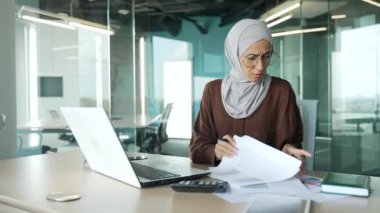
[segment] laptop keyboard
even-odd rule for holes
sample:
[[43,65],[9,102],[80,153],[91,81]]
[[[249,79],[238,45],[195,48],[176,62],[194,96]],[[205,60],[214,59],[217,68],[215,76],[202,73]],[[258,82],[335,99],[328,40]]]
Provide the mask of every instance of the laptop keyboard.
[[147,166],[131,162],[133,168],[137,175],[144,178],[148,179],[153,180],[165,179],[175,177],[179,177],[180,175],[175,174],[160,170]]

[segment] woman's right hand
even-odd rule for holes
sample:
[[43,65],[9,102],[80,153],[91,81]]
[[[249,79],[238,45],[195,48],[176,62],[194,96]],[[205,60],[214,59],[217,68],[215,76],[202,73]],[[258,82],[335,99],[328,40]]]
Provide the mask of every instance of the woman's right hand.
[[221,160],[223,156],[232,157],[236,155],[237,155],[237,149],[235,140],[229,135],[225,135],[222,139],[218,139],[217,143],[215,146],[215,155],[217,160]]

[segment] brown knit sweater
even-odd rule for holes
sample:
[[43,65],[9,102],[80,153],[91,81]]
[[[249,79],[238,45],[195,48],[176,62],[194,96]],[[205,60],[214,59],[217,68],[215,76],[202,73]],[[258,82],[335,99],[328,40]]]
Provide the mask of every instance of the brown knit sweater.
[[190,149],[190,157],[194,163],[200,163],[215,164],[215,146],[217,139],[222,137],[227,134],[232,136],[235,135],[241,136],[248,135],[264,143],[281,150],[285,144],[290,143],[300,148],[303,136],[302,122],[295,95],[289,83],[282,79],[272,76],[271,84],[267,95],[262,103],[256,111],[249,117],[242,119],[235,119],[228,115],[223,106],[221,98],[221,79],[215,80],[208,83],[205,87],[200,106],[200,110],[195,122],[189,147]]

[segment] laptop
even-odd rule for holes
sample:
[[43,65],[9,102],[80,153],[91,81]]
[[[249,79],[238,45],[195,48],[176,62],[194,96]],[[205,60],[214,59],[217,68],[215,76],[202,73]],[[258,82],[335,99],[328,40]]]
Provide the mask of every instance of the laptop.
[[148,159],[132,161],[128,158],[128,154],[124,150],[118,137],[106,113],[103,108],[93,107],[61,107],[61,111],[91,169],[102,174],[134,186],[140,188],[144,187],[168,184],[178,182],[184,180],[191,180],[200,178],[209,175],[210,171],[193,168],[191,166],[191,161],[187,158],[173,156],[159,155],[149,155]]

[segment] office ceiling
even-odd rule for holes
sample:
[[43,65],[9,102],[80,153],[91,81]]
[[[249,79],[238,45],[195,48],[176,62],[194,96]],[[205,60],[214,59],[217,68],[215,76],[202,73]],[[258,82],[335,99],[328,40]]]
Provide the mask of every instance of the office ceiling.
[[[273,7],[285,0],[135,0],[135,7],[134,7],[136,26],[140,26],[144,28],[148,31],[168,30],[175,34],[175,30],[184,20],[192,23],[203,33],[207,33],[205,27],[192,18],[196,16],[215,16],[220,18],[219,26],[223,26],[233,22],[243,17],[248,17],[257,18],[269,8]],[[131,0],[35,0],[39,3],[33,5],[32,1],[22,0],[15,0],[20,5],[26,4],[26,5],[57,13],[62,13],[87,20],[105,24],[107,24],[107,17],[109,16],[112,24],[116,25],[122,23],[126,19],[130,19],[131,7]],[[106,12],[109,7],[109,14]]]
[[257,17],[264,12],[268,1],[262,0],[139,0],[141,1],[136,1],[135,10],[137,16],[148,16],[153,18],[169,16],[170,17],[183,19],[186,18],[190,18],[194,16],[215,16],[220,17],[220,25],[222,26],[244,16],[250,16]]
[[[150,31],[161,31],[165,30],[173,35],[177,35],[181,28],[182,22],[191,22],[202,34],[207,34],[207,27],[197,21],[194,17],[199,16],[212,16],[220,18],[219,26],[223,26],[235,22],[243,17],[258,18],[267,11],[287,1],[285,0],[134,0],[135,26],[139,32]],[[57,13],[62,13],[79,18],[103,24],[109,24],[116,29],[120,26],[130,22],[131,16],[131,4],[132,0],[33,0],[16,0],[16,4],[30,6]],[[304,17],[309,16],[316,16],[327,12],[326,2],[321,0],[311,0],[304,2],[305,11],[310,4],[310,11],[302,13]],[[345,4],[345,0],[335,0],[339,5]],[[319,4],[324,11],[318,13],[317,7]],[[34,6],[31,2],[35,2]]]
[[262,0],[256,0],[252,1],[248,0],[141,0],[135,2],[136,26],[145,26],[151,31],[161,30],[163,28],[174,36],[179,33],[182,22],[191,22],[202,34],[207,34],[207,27],[202,25],[202,23],[198,23],[193,17],[198,16],[212,16],[220,18],[219,26],[223,26],[227,24],[232,23],[243,17],[250,17],[257,18],[265,11],[268,1]]

